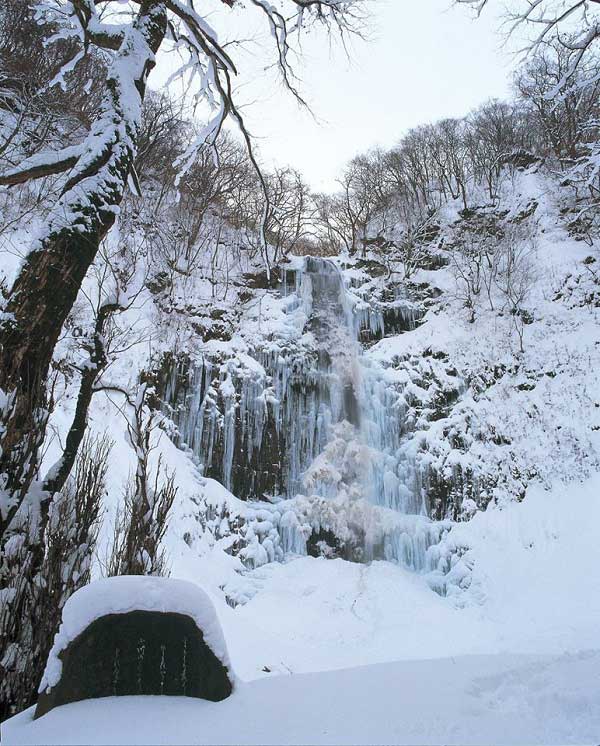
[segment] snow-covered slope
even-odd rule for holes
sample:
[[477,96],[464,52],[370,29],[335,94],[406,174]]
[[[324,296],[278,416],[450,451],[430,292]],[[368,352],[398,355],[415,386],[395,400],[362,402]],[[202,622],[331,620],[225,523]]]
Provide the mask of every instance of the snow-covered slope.
[[[250,490],[251,503],[241,501],[210,480],[181,480],[182,494],[170,532],[185,538],[185,549],[172,545],[177,572],[186,572],[182,556],[197,558],[210,551],[212,567],[228,567],[220,582],[231,603],[243,603],[254,595],[257,584],[247,577],[230,578],[237,557],[250,569],[297,555],[311,554],[357,560],[389,559],[426,576],[428,584],[458,606],[480,601],[486,594],[483,580],[471,585],[475,565],[469,533],[479,511],[494,510],[524,498],[529,488],[566,490],[597,473],[600,463],[600,389],[595,371],[600,364],[600,337],[595,249],[571,236],[562,213],[568,197],[548,175],[527,170],[507,177],[500,205],[484,206],[462,216],[449,204],[429,249],[435,269],[420,269],[406,282],[400,272],[388,272],[385,253],[372,249],[365,258],[334,257],[330,263],[293,261],[280,288],[266,289],[242,307],[237,328],[229,340],[210,340],[187,355],[184,365],[172,369],[163,388],[166,412],[176,422],[175,440],[198,466],[235,489]],[[474,299],[475,321],[464,304],[453,256],[457,246],[479,238],[483,232],[504,236],[504,243],[524,247],[520,267],[528,283],[519,305],[519,329],[498,283]]]
[[[103,742],[154,742],[323,743],[592,743],[600,733],[599,682],[600,620],[600,381],[600,258],[595,247],[568,234],[568,218],[560,214],[569,198],[550,176],[528,170],[507,178],[501,203],[463,217],[449,204],[430,250],[440,260],[415,272],[407,282],[385,270],[386,258],[371,248],[366,258],[333,257],[317,324],[314,320],[314,270],[294,257],[280,283],[264,283],[258,267],[239,266],[211,318],[212,287],[187,277],[169,297],[146,290],[128,316],[132,326],[153,330],[111,366],[104,380],[135,386],[141,368],[153,375],[165,419],[153,435],[152,467],[160,456],[174,474],[179,489],[165,540],[172,576],[199,584],[210,594],[222,624],[234,671],[243,683],[230,700],[219,705],[182,701],[109,700],[65,706],[32,724],[24,714],[5,726],[7,743],[64,742],[97,738]],[[480,295],[471,324],[448,248],[485,224],[506,232],[523,225],[530,245],[523,324],[518,331],[497,287]],[[111,521],[134,463],[127,442],[122,399],[100,392],[93,401],[91,427],[115,440],[100,553],[110,540]],[[52,421],[63,432],[74,400],[68,386]],[[323,350],[338,356],[334,375],[318,367]],[[345,302],[324,302],[340,281]],[[331,327],[332,309],[342,319],[334,345]],[[245,272],[256,286],[240,295]],[[56,457],[57,440],[48,449],[48,464]],[[350,382],[356,400],[344,396]],[[111,723],[98,730],[108,712]],[[136,732],[122,723],[137,721]]]

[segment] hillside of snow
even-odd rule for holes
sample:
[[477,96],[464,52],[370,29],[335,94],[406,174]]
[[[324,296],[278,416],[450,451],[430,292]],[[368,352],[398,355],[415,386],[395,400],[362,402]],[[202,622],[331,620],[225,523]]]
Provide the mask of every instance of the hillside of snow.
[[[165,541],[171,577],[198,583],[214,602],[239,685],[231,699],[222,703],[127,698],[67,705],[32,723],[30,710],[3,725],[3,743],[189,743],[436,743],[577,744],[594,742],[599,735],[600,589],[598,530],[600,523],[600,254],[570,231],[562,211],[569,198],[549,175],[533,169],[510,174],[498,206],[484,206],[464,217],[449,203],[429,251],[437,260],[404,279],[374,247],[363,257],[336,256],[313,267],[303,257],[291,257],[273,282],[265,282],[259,260],[227,268],[227,283],[215,300],[213,282],[181,276],[167,295],[141,277],[139,296],[122,318],[126,351],[110,365],[91,407],[91,429],[114,440],[95,575],[101,576],[125,484],[136,464],[127,436],[127,406],[117,388],[135,390],[141,372],[155,387],[161,426],[153,431],[152,467],[162,458],[178,487]],[[498,295],[481,293],[471,322],[447,247],[491,223],[509,235],[514,226],[525,226],[529,285],[520,329]],[[44,465],[52,465],[73,411],[77,381],[67,381],[59,393]],[[76,318],[61,343],[62,355],[75,356]],[[324,348],[334,359],[334,374],[319,367]],[[77,309],[82,327],[90,312],[83,300]],[[256,286],[244,295],[241,280],[250,275]],[[262,470],[255,463],[267,457],[276,465]],[[348,381],[358,402],[347,401]],[[227,239],[234,246],[239,237],[233,229]],[[332,330],[331,317],[344,319]],[[284,465],[276,457],[292,453]]]
[[[550,494],[569,494],[597,473],[600,455],[600,392],[597,377],[600,353],[594,248],[570,235],[560,213],[564,197],[543,174],[525,172],[513,177],[495,214],[504,212],[503,225],[537,207],[525,220],[535,246],[528,257],[532,279],[526,303],[528,318],[523,327],[523,353],[514,334],[513,318],[501,308],[501,299],[481,300],[472,324],[457,292],[453,266],[418,271],[410,280],[411,287],[427,288],[412,302],[420,321],[409,330],[370,342],[350,365],[352,377],[358,376],[366,422],[358,428],[340,425],[325,446],[312,445],[318,452],[294,494],[244,503],[215,482],[197,475],[192,465],[163,437],[162,446],[181,474],[178,517],[171,522],[169,541],[174,573],[188,575],[186,567],[206,566],[206,577],[234,603],[251,599],[261,586],[253,577],[280,567],[271,561],[306,553],[310,532],[329,531],[339,539],[339,547],[321,547],[322,556],[347,558],[362,541],[373,559],[392,559],[422,575],[459,607],[478,603],[489,594],[478,572],[470,534],[485,516],[528,506],[527,494],[541,495],[536,512],[552,504]],[[315,349],[314,331],[306,332],[307,309],[288,292],[274,290],[249,303],[231,340],[208,342],[197,354],[216,368],[217,434],[221,415],[227,424],[228,401],[247,409],[246,439],[268,427],[269,417],[282,417],[293,390],[269,376],[297,360],[306,361]],[[377,328],[378,298],[390,281],[386,273],[369,274],[379,258],[374,254],[366,260],[338,258],[355,315]],[[204,457],[202,441],[186,442],[198,437],[198,412],[206,416],[206,398],[201,405],[192,388],[176,405],[177,440],[196,464]],[[464,228],[464,223],[449,206],[439,245]],[[235,451],[213,466],[215,476],[226,476],[243,451]],[[401,433],[388,436],[386,429],[397,420],[404,422]],[[374,484],[378,494],[365,501],[364,494]],[[367,477],[352,470],[364,460]],[[423,513],[425,518],[404,519],[402,513]],[[409,492],[399,491],[398,482],[409,485]],[[302,260],[294,259],[292,270],[302,266]],[[234,420],[230,431],[239,437]]]

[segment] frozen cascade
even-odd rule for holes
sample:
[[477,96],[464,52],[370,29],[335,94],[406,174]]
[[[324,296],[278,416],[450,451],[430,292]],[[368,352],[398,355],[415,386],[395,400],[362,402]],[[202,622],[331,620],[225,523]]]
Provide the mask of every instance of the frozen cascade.
[[328,443],[332,425],[346,419],[357,425],[356,362],[360,346],[356,340],[355,323],[339,271],[334,263],[308,259],[294,291],[294,303],[288,304],[288,312],[303,308],[316,344],[304,349],[256,348],[251,355],[238,354],[221,361],[206,357],[192,368],[186,360],[173,367],[163,397],[178,432],[176,439],[179,446],[190,449],[196,461],[205,474],[216,478],[241,498],[259,498],[265,493],[292,496],[302,490],[302,474]]
[[[344,437],[352,449],[345,468],[352,465],[355,496],[404,514],[426,514],[426,509],[411,461],[402,452],[406,406],[405,400],[385,377],[385,370],[368,366],[358,339],[367,317],[374,331],[384,324],[381,314],[366,317],[362,302],[345,289],[341,271],[331,262],[321,259],[307,258],[305,268],[305,283],[310,285],[310,316],[319,351],[320,368],[330,392],[329,444],[339,435],[338,423],[346,422],[353,427],[345,429]],[[304,487],[309,482],[312,493],[332,497],[339,492],[339,484],[314,478],[315,461],[304,473]],[[317,458],[322,460],[328,449],[321,448]]]
[[[448,562],[438,546],[449,529],[445,522],[430,521],[414,463],[403,447],[408,407],[400,381],[389,378],[389,371],[369,363],[359,342],[366,329],[373,339],[386,333],[383,314],[347,287],[338,265],[324,258],[307,257],[291,283],[284,275],[282,289],[288,314],[302,313],[312,344],[302,347],[267,345],[220,360],[206,358],[193,368],[185,361],[173,370],[164,397],[177,428],[179,445],[189,449],[203,473],[219,480],[237,496],[255,501],[267,494],[272,502],[262,503],[259,517],[250,511],[244,558],[251,567],[291,554],[307,553],[312,536],[332,534],[339,538],[348,559],[385,559],[398,562],[419,573],[444,572]],[[416,322],[415,310],[398,306],[408,329]],[[318,540],[324,550],[328,542]]]

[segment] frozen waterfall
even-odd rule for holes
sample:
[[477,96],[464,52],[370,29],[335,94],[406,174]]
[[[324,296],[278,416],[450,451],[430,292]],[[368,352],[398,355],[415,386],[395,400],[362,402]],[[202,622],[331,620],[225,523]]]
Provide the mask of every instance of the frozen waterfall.
[[[328,442],[304,473],[302,485],[310,487],[312,493],[333,496],[339,493],[341,485],[355,497],[406,514],[427,514],[411,462],[402,452],[402,437],[404,433],[405,401],[387,379],[385,370],[368,365],[358,338],[366,320],[376,329],[383,325],[381,314],[367,314],[358,298],[346,290],[342,274],[336,265],[325,259],[307,258],[302,276],[301,293],[309,304],[308,312],[312,329],[317,341],[323,386],[328,392],[330,401]],[[335,475],[334,480],[319,479],[318,474],[327,475],[328,455]],[[348,423],[344,429],[340,427],[341,423]]]
[[[448,526],[430,521],[419,475],[406,445],[408,403],[405,394],[408,384],[368,359],[361,342],[366,332],[372,339],[385,334],[384,313],[354,292],[336,263],[325,258],[307,257],[291,282],[284,274],[281,295],[289,318],[299,325],[298,344],[259,343],[248,353],[233,353],[220,359],[206,357],[200,364],[183,361],[173,369],[164,396],[177,429],[178,444],[190,451],[203,473],[219,480],[238,497],[260,504],[261,521],[253,517],[248,524],[246,558],[254,566],[293,553],[305,553],[334,540],[339,545],[336,550],[348,558],[366,560],[377,558],[396,561],[418,572],[442,571],[438,546]],[[397,305],[395,312],[409,330],[416,320],[414,310]]]

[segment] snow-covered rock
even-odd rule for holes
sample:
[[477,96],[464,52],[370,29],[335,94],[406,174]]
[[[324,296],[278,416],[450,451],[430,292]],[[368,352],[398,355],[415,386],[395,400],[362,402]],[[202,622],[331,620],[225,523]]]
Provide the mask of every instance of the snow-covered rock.
[[63,610],[61,625],[56,635],[39,689],[42,692],[57,685],[61,678],[62,668],[60,653],[94,621],[109,614],[123,614],[133,611],[173,612],[191,617],[203,635],[205,642],[222,664],[231,671],[231,665],[223,633],[212,602],[206,593],[197,585],[182,580],[154,577],[122,576],[98,580],[82,588],[70,597]]

